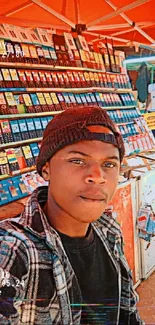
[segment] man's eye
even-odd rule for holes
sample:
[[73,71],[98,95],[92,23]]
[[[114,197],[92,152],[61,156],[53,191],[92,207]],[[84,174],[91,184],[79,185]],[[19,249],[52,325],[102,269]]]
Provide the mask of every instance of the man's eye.
[[85,163],[83,160],[79,159],[73,159],[68,162],[70,162],[80,165],[84,165]]
[[111,162],[105,162],[103,165],[103,167],[109,168],[113,168],[116,167],[116,164]]

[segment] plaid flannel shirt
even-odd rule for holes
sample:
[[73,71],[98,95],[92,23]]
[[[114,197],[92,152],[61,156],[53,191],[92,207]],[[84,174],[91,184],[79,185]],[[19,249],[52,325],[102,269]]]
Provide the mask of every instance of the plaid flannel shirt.
[[[80,325],[82,298],[78,282],[66,254],[60,238],[57,232],[50,226],[46,217],[39,203],[46,202],[47,196],[47,187],[41,187],[34,191],[28,200],[24,211],[19,217],[0,222],[0,325],[41,325],[46,324],[76,325]],[[94,229],[100,238],[115,266],[118,273],[119,283],[119,299],[118,316],[115,324],[119,324],[119,314],[121,309],[125,311],[129,315],[128,320],[128,324],[143,324],[139,317],[136,307],[137,299],[137,295],[134,291],[131,273],[123,253],[121,232],[118,224],[111,215],[103,214],[101,218],[92,224]],[[133,317],[134,322],[130,321]],[[123,267],[123,276],[121,271]]]

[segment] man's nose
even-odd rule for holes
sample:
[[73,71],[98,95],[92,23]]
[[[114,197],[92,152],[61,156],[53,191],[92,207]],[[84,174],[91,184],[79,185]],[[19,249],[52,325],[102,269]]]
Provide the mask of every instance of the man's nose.
[[94,164],[96,165],[92,165],[89,169],[87,174],[85,178],[86,183],[91,183],[100,184],[105,183],[107,182],[106,173],[103,169],[99,164]]

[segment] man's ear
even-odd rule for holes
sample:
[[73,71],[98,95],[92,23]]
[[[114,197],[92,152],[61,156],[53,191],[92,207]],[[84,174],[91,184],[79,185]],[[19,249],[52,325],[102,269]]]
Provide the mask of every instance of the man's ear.
[[50,179],[50,169],[49,162],[45,162],[47,163],[42,167],[42,176],[45,181],[49,181]]

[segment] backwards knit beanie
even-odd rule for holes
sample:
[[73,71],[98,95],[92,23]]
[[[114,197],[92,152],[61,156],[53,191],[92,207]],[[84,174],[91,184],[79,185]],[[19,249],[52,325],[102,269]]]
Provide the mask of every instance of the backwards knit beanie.
[[[70,108],[55,116],[48,124],[44,132],[39,155],[37,161],[37,170],[40,175],[42,175],[42,168],[49,159],[59,150],[67,146],[82,140],[99,140],[108,143],[114,144],[118,148],[120,156],[121,163],[125,152],[123,140],[121,135],[117,132],[114,124],[110,118],[107,113],[103,108],[96,106],[85,106],[81,108]],[[100,125],[109,128],[114,134],[98,133],[90,131],[87,127],[91,125]]]

